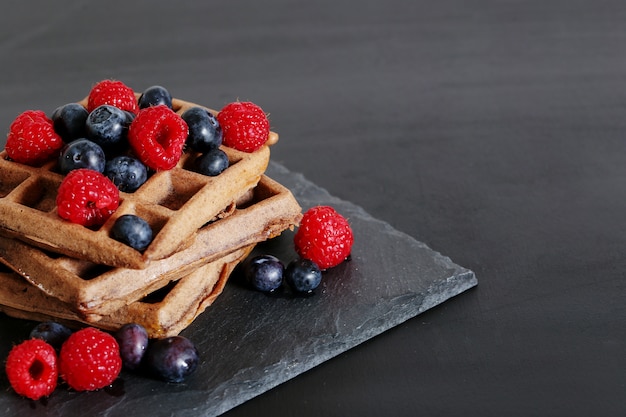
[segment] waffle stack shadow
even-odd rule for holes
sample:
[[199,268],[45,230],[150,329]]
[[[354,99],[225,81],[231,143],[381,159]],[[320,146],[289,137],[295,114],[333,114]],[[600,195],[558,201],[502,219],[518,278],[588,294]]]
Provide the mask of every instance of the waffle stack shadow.
[[[120,193],[120,206],[104,225],[90,229],[61,219],[56,212],[56,191],[63,178],[53,161],[38,168],[10,162],[4,151],[0,154],[0,311],[15,317],[36,320],[51,319],[84,323],[112,331],[130,321],[142,324],[153,338],[177,334],[191,323],[220,294],[229,275],[257,243],[270,239],[297,225],[301,217],[301,208],[289,190],[264,174],[269,162],[269,148],[279,137],[272,131],[266,146],[250,154],[222,146],[229,159],[229,167],[215,178],[193,172],[193,161],[197,154],[185,152],[175,169],[156,172],[134,193]],[[109,233],[115,220],[123,214],[135,214],[147,220],[154,232],[154,239],[145,251],[140,252],[112,238]],[[181,113],[195,104],[173,99],[174,110]]]

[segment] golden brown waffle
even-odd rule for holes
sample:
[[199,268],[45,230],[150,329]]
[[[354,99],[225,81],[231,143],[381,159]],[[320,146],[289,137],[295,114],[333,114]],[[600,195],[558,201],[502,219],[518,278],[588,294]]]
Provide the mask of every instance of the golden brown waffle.
[[301,208],[289,190],[277,182],[264,175],[254,190],[250,201],[237,207],[231,215],[208,224],[199,230],[189,246],[165,259],[151,262],[146,268],[140,270],[108,267],[45,251],[16,239],[0,237],[0,261],[17,272],[47,295],[60,300],[86,320],[97,321],[101,315],[107,315],[159,288],[190,273],[202,265],[219,258],[237,249],[275,237],[287,228],[292,228],[300,222]]
[[[230,166],[217,177],[205,176],[192,171],[191,166],[197,154],[185,152],[176,167],[171,170],[156,172],[134,193],[120,193],[120,206],[107,222],[96,230],[66,221],[58,216],[56,208],[57,189],[64,177],[56,171],[56,160],[39,167],[30,167],[7,160],[6,151],[0,152],[0,233],[54,252],[104,265],[136,269],[145,268],[150,261],[163,259],[185,246],[196,231],[256,185],[268,165],[270,154],[269,146],[277,141],[278,135],[272,131],[266,145],[256,152],[246,153],[222,146],[229,158]],[[110,229],[119,216],[130,213],[141,216],[153,227],[154,239],[143,254],[110,237]],[[174,110],[181,113],[195,104],[176,99],[172,101]]]
[[231,273],[238,263],[248,255],[254,246],[252,245],[238,250],[210,263],[205,264],[173,284],[160,290],[144,299],[132,303],[117,310],[95,322],[88,322],[74,312],[68,305],[57,299],[50,297],[25,281],[17,273],[0,267],[0,310],[13,317],[39,321],[53,320],[86,324],[108,330],[114,331],[127,323],[137,323],[145,327],[151,338],[172,336],[178,334],[192,323],[221,293]]

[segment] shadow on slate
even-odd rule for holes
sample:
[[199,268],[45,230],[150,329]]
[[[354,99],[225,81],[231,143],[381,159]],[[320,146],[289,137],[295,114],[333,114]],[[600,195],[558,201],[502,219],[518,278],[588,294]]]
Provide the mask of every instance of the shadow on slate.
[[[477,280],[473,272],[460,266],[411,237],[372,217],[360,207],[332,196],[327,192],[299,175],[272,161],[267,171],[268,175],[289,188],[305,210],[314,205],[331,205],[350,220],[355,236],[351,259],[324,273],[322,284],[312,296],[296,297],[288,289],[269,295],[251,290],[245,285],[240,271],[236,270],[221,296],[182,334],[195,342],[201,355],[201,362],[196,372],[183,384],[168,384],[123,372],[124,392],[120,395],[110,395],[105,392],[79,393],[57,390],[44,406],[27,402],[13,394],[4,378],[0,395],[0,408],[14,414],[82,416],[87,408],[92,415],[177,416],[214,416],[225,412],[389,329],[477,285]],[[276,255],[286,264],[296,256],[293,246],[293,232],[287,231],[277,238],[258,246],[252,254],[267,253]]]

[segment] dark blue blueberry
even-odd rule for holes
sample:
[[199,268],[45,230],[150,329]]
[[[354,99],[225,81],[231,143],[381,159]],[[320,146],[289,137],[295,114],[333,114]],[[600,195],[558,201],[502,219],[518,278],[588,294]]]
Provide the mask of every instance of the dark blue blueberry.
[[89,113],[83,106],[77,103],[69,103],[55,109],[51,117],[54,125],[54,129],[61,137],[64,142],[70,142],[76,139],[86,137],[86,120]]
[[147,349],[144,359],[144,363],[148,371],[156,378],[169,382],[178,383],[184,381],[188,376],[194,372],[197,367],[199,360],[199,354],[194,344],[188,339],[182,336],[174,336],[166,338],[152,340]]
[[104,148],[108,148],[120,143],[126,136],[129,124],[128,117],[125,111],[110,105],[101,105],[92,111],[87,118],[86,123],[87,137]]
[[251,286],[257,290],[264,292],[272,292],[279,288],[282,285],[284,272],[284,265],[279,259],[271,255],[258,255],[249,260],[244,267],[244,275]]
[[195,170],[200,173],[209,176],[217,176],[226,169],[229,165],[228,157],[225,152],[218,148],[217,148],[200,155],[195,161]]
[[180,115],[187,124],[189,129],[188,137],[185,144],[190,148],[195,151],[204,153],[219,147],[222,143],[223,135],[221,126],[214,115],[202,107],[195,106],[188,109]]
[[170,108],[172,108],[172,97],[168,90],[161,86],[156,85],[148,88],[143,92],[138,100],[138,104],[140,109],[152,106],[161,105],[165,105]]
[[126,214],[119,217],[115,222],[111,230],[111,235],[114,239],[122,242],[139,251],[146,249],[152,240],[152,230],[149,224],[142,218],[132,214]]
[[114,334],[119,346],[123,365],[128,369],[133,370],[138,369],[140,364],[147,349],[149,341],[149,337],[147,331],[142,325],[135,323],[130,323],[124,325],[114,333]]
[[298,258],[288,264],[285,271],[285,280],[295,293],[310,293],[318,287],[322,278],[322,273],[318,265],[314,262],[308,259]]
[[121,192],[135,192],[140,186],[144,184],[147,179],[148,174],[146,166],[136,159],[129,156],[118,156],[105,163],[104,173],[118,188]]
[[136,114],[126,110],[124,110],[124,113],[126,117],[126,125],[129,126],[136,117]]
[[30,334],[30,338],[34,338],[41,339],[45,341],[58,351],[67,338],[72,334],[72,330],[64,325],[51,321],[50,321],[40,323],[31,330]]
[[62,174],[66,174],[75,169],[84,168],[91,169],[99,172],[103,172],[105,168],[106,160],[105,154],[102,148],[96,143],[84,138],[80,138],[64,145],[58,159],[59,170]]

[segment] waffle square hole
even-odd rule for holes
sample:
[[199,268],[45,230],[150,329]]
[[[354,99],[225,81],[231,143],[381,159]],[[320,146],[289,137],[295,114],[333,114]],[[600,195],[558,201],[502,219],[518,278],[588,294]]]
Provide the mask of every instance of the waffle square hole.
[[98,264],[93,263],[85,261],[75,263],[73,272],[77,275],[84,280],[91,280],[96,278],[110,271],[115,268],[109,266]]
[[280,194],[274,190],[270,187],[263,183],[259,183],[253,190],[253,193],[251,197],[240,202],[238,202],[237,207],[239,209],[243,209],[247,208]]
[[8,170],[10,169],[0,168],[0,198],[4,198],[13,190],[17,187],[31,175],[28,172],[24,171]]
[[203,188],[205,182],[198,179],[197,176],[187,174],[183,171],[177,171],[168,176],[168,181],[158,194],[151,196],[155,199],[156,203],[171,210],[178,210],[188,201]]
[[45,212],[50,212],[56,208],[56,202],[57,190],[59,185],[57,182],[44,178],[40,178],[25,187],[17,201],[20,204]]

